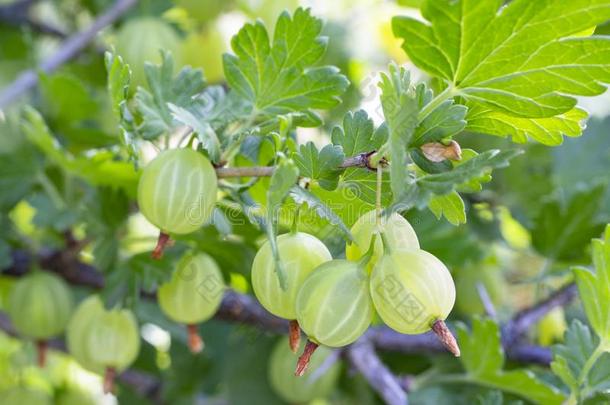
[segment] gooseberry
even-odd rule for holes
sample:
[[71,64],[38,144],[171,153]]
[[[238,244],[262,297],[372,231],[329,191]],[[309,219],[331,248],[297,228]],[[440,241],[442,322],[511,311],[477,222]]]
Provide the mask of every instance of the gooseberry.
[[173,321],[187,325],[189,338],[188,343],[192,352],[200,352],[203,347],[203,342],[197,332],[197,324],[210,319],[216,312],[222,300],[223,292],[225,287],[221,272],[215,261],[208,255],[201,253],[195,255],[187,254],[181,259],[169,282],[162,284],[158,290],[158,300],[161,310]]
[[549,346],[558,341],[562,341],[562,340],[567,329],[567,325],[563,308],[557,307],[550,311],[547,315],[542,318],[538,324],[537,331],[538,329],[538,340],[541,345],[545,346]]
[[17,332],[24,336],[35,340],[38,347],[38,365],[44,367],[46,354],[46,341],[50,338],[60,335],[66,328],[73,309],[73,300],[71,291],[64,281],[57,276],[48,272],[36,271],[19,280],[13,287],[8,300],[7,311]]
[[98,373],[104,369],[104,392],[111,392],[115,375],[121,372],[131,365],[138,355],[140,344],[138,327],[136,319],[131,311],[123,309],[106,310],[97,296],[93,296],[82,302],[69,324],[67,336],[69,351],[83,367]]
[[296,375],[302,375],[306,369],[309,358],[319,344],[334,347],[342,347],[355,341],[366,331],[372,320],[373,314],[373,304],[369,291],[369,279],[365,267],[365,262],[353,262],[345,260],[333,260],[322,264],[313,271],[304,281],[297,295],[296,307],[297,319],[302,329],[308,336],[309,340],[301,357],[298,361]]
[[[353,242],[347,245],[346,250],[346,259],[356,261],[365,255],[369,249],[372,236],[377,232],[383,232],[386,240],[391,249],[419,249],[419,242],[416,234],[409,222],[402,216],[397,213],[393,213],[388,217],[380,217],[381,224],[380,229],[376,231],[376,211],[372,210],[358,218],[352,227],[351,232],[354,238]],[[384,250],[381,238],[376,238],[373,254],[368,266],[368,270],[371,271],[375,264],[382,255]]]
[[164,247],[169,238],[168,233],[185,234],[190,233],[198,229],[211,217],[216,199],[217,187],[217,179],[214,169],[209,161],[201,154],[190,148],[166,150],[161,153],[152,161],[144,169],[139,182],[138,191],[138,205],[144,216],[161,231],[158,244],[153,253],[153,258],[160,258]]
[[370,286],[370,292],[376,310],[383,321],[391,328],[401,333],[410,334],[421,334],[432,329],[446,346],[458,357],[459,352],[453,336],[444,323],[453,307],[455,300],[455,287],[450,273],[443,263],[433,255],[423,250],[391,250],[387,250],[372,272]]
[[145,81],[145,73],[144,66],[145,62],[157,63],[161,62],[161,50],[169,50],[180,65],[180,38],[174,29],[166,22],[162,19],[153,17],[137,17],[128,20],[120,29],[117,34],[116,41],[114,41],[117,53],[121,55],[129,65],[132,71],[133,89],[138,85],[143,85]]
[[270,312],[275,315],[291,321],[290,336],[290,344],[293,351],[297,350],[300,333],[300,329],[296,320],[296,299],[298,291],[306,277],[318,266],[323,263],[332,260],[332,256],[324,244],[317,238],[309,234],[301,232],[292,232],[277,237],[277,243],[280,258],[286,270],[286,289],[281,288],[270,245],[268,241],[260,248],[254,259],[251,272],[252,285],[255,294],[260,303]]
[[[325,362],[334,360],[328,358],[334,354],[330,348],[320,347],[312,357],[310,363],[307,375],[301,378],[294,375],[294,367],[295,357],[288,346],[286,338],[282,338],[275,347],[271,355],[269,362],[268,375],[271,386],[278,395],[288,403],[308,403],[317,398],[323,398],[329,395],[337,383],[340,371],[340,363],[336,361],[327,367]],[[300,343],[300,350],[304,350],[304,344]]]

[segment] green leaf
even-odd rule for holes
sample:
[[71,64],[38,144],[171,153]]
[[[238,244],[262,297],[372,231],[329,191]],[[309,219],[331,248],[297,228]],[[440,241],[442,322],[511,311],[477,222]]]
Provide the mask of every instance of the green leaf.
[[[422,13],[431,26],[408,17],[396,17],[393,22],[395,33],[406,41],[402,46],[416,64],[431,73],[455,84],[460,95],[516,116],[530,117],[549,117],[569,111],[575,106],[576,100],[566,94],[591,96],[603,93],[606,89],[598,81],[610,81],[607,56],[610,40],[603,37],[570,37],[579,32],[610,19],[610,2],[606,0],[576,0],[568,2],[557,0],[533,3],[525,0],[513,1],[500,12],[504,0],[491,0],[483,2],[472,0],[428,0],[423,4]],[[547,29],[550,23],[554,29]]]
[[127,101],[131,79],[131,71],[129,66],[123,61],[122,57],[114,53],[106,51],[104,55],[106,69],[107,71],[107,87],[110,98],[113,111],[118,119],[121,120],[121,110],[120,106]]
[[71,123],[81,121],[88,118],[92,118],[98,108],[97,104],[89,93],[83,82],[73,75],[62,73],[57,73],[51,76],[44,74],[40,74],[40,85],[43,97],[45,101],[45,111],[56,120],[66,123]]
[[33,149],[24,145],[8,154],[0,154],[0,191],[0,210],[4,211],[8,211],[24,197],[37,182],[37,174],[41,168],[41,159],[33,153]]
[[456,166],[451,170],[446,172],[435,174],[427,174],[418,178],[417,183],[422,192],[431,192],[435,194],[446,194],[450,192],[458,186],[476,179],[478,181],[484,176],[488,175],[490,170],[496,168],[500,168],[508,166],[510,159],[518,156],[521,152],[517,150],[507,150],[503,151],[495,150],[489,150],[473,157]]
[[530,138],[542,144],[549,146],[556,146],[562,144],[564,136],[577,137],[581,135],[588,115],[584,110],[576,108],[552,117],[542,118],[533,118],[529,119],[512,116],[502,112],[486,109],[478,105],[474,105],[469,110],[467,118],[468,122],[467,130],[475,132],[501,136],[511,136],[513,142],[520,143],[526,143]]
[[600,338],[605,341],[610,342],[610,308],[605,303],[610,302],[610,225],[607,225],[602,239],[594,239],[592,242],[592,254],[595,273],[585,268],[580,267],[573,269],[576,280],[585,311],[592,327]]
[[341,147],[330,144],[325,146],[319,151],[313,142],[309,141],[306,145],[301,145],[298,152],[293,153],[292,157],[300,172],[301,176],[306,177],[318,182],[322,188],[332,191],[337,187],[340,175],[344,171],[340,167],[344,160],[345,156]]
[[[506,5],[503,0],[426,0],[420,10],[427,23],[409,17],[394,17],[393,29],[396,36],[404,39],[403,48],[416,65],[432,75],[445,80],[450,85],[443,97],[461,96],[470,105],[520,118],[548,118],[567,113],[575,107],[577,101],[573,96],[592,96],[602,94],[606,88],[602,83],[610,83],[610,38],[574,36],[579,33],[610,18],[610,0],[553,0],[543,1],[515,0]],[[537,123],[512,123],[519,128],[529,128]],[[547,131],[557,130],[557,121]],[[487,125],[479,125],[480,129],[487,133]],[[496,121],[490,131],[498,128]]]
[[317,214],[321,218],[326,220],[333,225],[337,226],[342,232],[347,240],[353,241],[353,237],[349,229],[338,215],[327,205],[311,192],[302,187],[296,185],[291,188],[289,196],[298,204],[301,205],[305,204]]
[[550,366],[553,372],[569,387],[572,392],[580,387],[579,378],[583,367],[598,345],[599,339],[591,333],[590,329],[576,318],[571,324],[569,328],[565,333],[564,342],[553,346],[553,361]]
[[275,226],[277,222],[277,217],[283,201],[298,180],[299,170],[292,160],[286,159],[278,164],[270,180],[269,187],[267,191],[267,219],[266,230],[269,241],[276,265],[276,270],[281,288],[286,289],[286,281],[285,270],[279,256],[279,252],[277,246]]
[[[465,118],[468,111],[467,107],[463,105],[457,104],[451,99],[444,101],[436,107],[419,122],[413,138],[410,143],[410,147],[418,147],[426,143],[436,142],[453,137],[463,131],[467,123]],[[430,104],[434,99],[434,94],[425,83],[419,83],[416,88],[416,95],[420,111]]]
[[597,220],[598,211],[605,192],[605,187],[600,185],[574,194],[566,203],[558,197],[548,201],[543,205],[534,221],[534,225],[531,231],[533,245],[538,252],[550,258],[564,260],[579,260],[585,256],[585,251],[591,239],[600,235],[605,226]]
[[334,127],[332,131],[332,140],[333,144],[341,146],[346,157],[353,157],[362,153],[368,153],[377,150],[387,141],[388,135],[387,126],[383,125],[375,129],[373,121],[364,110],[359,110],[354,113],[349,111],[344,117],[342,125]]
[[174,61],[169,53],[163,51],[161,65],[146,63],[144,68],[150,92],[140,86],[135,97],[137,110],[141,117],[142,121],[138,127],[139,134],[144,138],[150,140],[171,132],[174,127],[173,118],[168,103],[184,108],[192,104],[192,98],[203,90],[205,83],[201,70],[184,67],[174,78]]
[[191,127],[196,134],[203,148],[207,151],[210,158],[213,162],[218,162],[220,159],[220,143],[216,134],[216,133],[210,124],[206,122],[204,117],[197,116],[190,110],[168,103],[168,106],[174,119],[179,122],[187,126]]
[[27,106],[24,110],[24,118],[22,122],[22,127],[25,137],[43,152],[49,161],[58,166],[63,170],[75,176],[83,179],[95,185],[123,188],[130,196],[135,196],[138,179],[138,174],[131,163],[116,160],[112,152],[101,152],[80,156],[74,156],[64,149],[51,134],[42,116],[34,109]]
[[467,381],[498,389],[513,394],[542,405],[562,404],[565,398],[556,388],[546,384],[539,380],[528,370],[523,369],[507,371],[502,370],[504,363],[504,353],[501,345],[499,327],[494,321],[487,319],[474,318],[472,326],[472,332],[468,333],[467,328],[461,324],[458,328],[458,339],[461,350],[461,360],[467,374]]
[[466,223],[466,215],[464,202],[457,192],[454,191],[445,195],[435,196],[430,199],[428,207],[439,220],[443,216],[452,224],[456,226],[461,224]]
[[[334,127],[332,133],[332,142],[342,147],[346,157],[354,157],[363,153],[369,153],[380,149],[386,142],[389,136],[388,127],[384,124],[375,129],[373,121],[363,109],[354,113],[350,112],[345,115],[342,126]],[[347,168],[343,174],[341,181],[341,185],[350,189],[353,195],[370,204],[375,204],[376,182],[376,173],[363,168]],[[389,181],[389,174],[384,172],[382,184],[382,201],[384,205],[390,204],[392,197]]]
[[128,105],[129,92],[132,74],[130,68],[117,53],[110,52],[106,52],[104,56],[107,75],[107,88],[110,98],[113,111],[119,123],[121,134],[121,142],[126,149],[131,159],[137,162],[137,151],[135,143],[135,125],[133,117]]
[[[492,180],[491,171],[493,170],[489,169],[479,176],[478,177],[474,177],[465,182],[461,184],[457,187],[460,192],[474,193],[482,191],[483,187],[483,183],[487,183]],[[464,164],[479,155],[478,153],[471,149],[462,149],[462,159],[456,162],[452,162],[453,166],[456,167]]]
[[393,195],[393,203],[403,202],[406,197],[412,193],[414,188],[414,179],[407,167],[409,162],[407,148],[410,143],[419,122],[418,117],[419,109],[417,97],[412,86],[409,73],[403,68],[399,68],[392,63],[389,67],[389,73],[381,75],[380,87],[382,91],[381,102],[383,111],[389,130],[389,137],[388,144],[391,162],[390,171],[390,182]]
[[325,37],[320,37],[322,22],[311,15],[309,10],[298,8],[292,17],[286,12],[281,14],[276,24],[272,43],[262,21],[251,24],[246,24],[230,42],[235,55],[225,54],[223,59],[225,75],[231,88],[251,103],[254,109],[270,116],[295,112],[311,113],[310,109],[327,109],[339,104],[339,96],[347,89],[348,81],[335,67],[328,66],[314,67],[325,53],[327,41]]
[[[349,189],[352,195],[354,195],[363,201],[371,205],[375,205],[377,178],[376,173],[366,169],[358,168],[348,168],[342,177],[341,187],[345,187]],[[390,174],[384,171],[382,179],[382,205],[387,205],[391,203],[392,199],[392,193],[390,185]]]

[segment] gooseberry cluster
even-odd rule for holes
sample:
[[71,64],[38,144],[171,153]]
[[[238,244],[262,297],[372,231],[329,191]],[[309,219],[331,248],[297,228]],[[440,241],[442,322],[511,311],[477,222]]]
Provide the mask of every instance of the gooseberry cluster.
[[322,242],[311,235],[295,232],[278,237],[278,251],[287,271],[286,289],[281,288],[275,270],[268,243],[262,246],[254,260],[252,271],[254,291],[261,304],[272,313],[291,321],[290,346],[295,349],[301,329],[308,335],[308,341],[297,363],[295,375],[303,375],[315,350],[321,345],[329,347],[342,347],[354,342],[368,329],[376,312],[388,326],[401,333],[418,334],[433,330],[452,353],[459,357],[459,349],[453,336],[444,323],[455,302],[455,287],[448,269],[433,255],[421,249],[415,232],[406,219],[396,213],[377,219],[377,211],[371,211],[359,218],[351,229],[355,241],[346,247],[347,260],[337,259],[333,260]]
[[[86,299],[73,312],[73,298],[70,290],[62,279],[52,273],[36,270],[17,282],[10,294],[7,307],[8,313],[17,332],[36,341],[38,348],[38,363],[43,368],[45,364],[46,340],[66,332],[68,350],[82,366],[91,371],[105,374],[104,388],[106,392],[111,391],[115,374],[122,371],[132,364],[138,354],[140,342],[137,322],[131,311],[118,309],[106,310],[98,296],[92,296]],[[17,390],[15,395],[31,395]]]

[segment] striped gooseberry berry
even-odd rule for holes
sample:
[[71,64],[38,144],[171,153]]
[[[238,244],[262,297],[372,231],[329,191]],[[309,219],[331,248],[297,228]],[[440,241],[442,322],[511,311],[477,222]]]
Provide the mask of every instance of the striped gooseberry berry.
[[[323,399],[330,394],[337,383],[341,368],[337,358],[331,358],[334,354],[330,348],[320,347],[312,357],[308,369],[307,374],[302,377],[298,377],[294,375],[295,354],[290,349],[286,338],[281,338],[275,347],[269,359],[268,376],[271,386],[278,396],[289,403],[298,404],[308,403],[315,399]],[[303,350],[305,343],[301,342],[298,349]]]
[[[418,249],[420,248],[417,236],[414,230],[408,221],[402,216],[397,213],[393,213],[387,217],[381,215],[380,222],[380,232],[383,232],[387,242],[391,248],[398,249]],[[358,218],[351,229],[354,241],[346,246],[346,258],[353,261],[358,260],[368,252],[372,237],[377,232],[376,221],[376,211],[372,210]],[[370,272],[376,263],[382,255],[384,250],[381,238],[376,238],[373,254],[367,268]]]
[[65,329],[72,313],[74,304],[71,291],[62,279],[51,273],[37,270],[19,280],[12,289],[8,300],[7,311],[16,330],[20,334],[36,341],[38,352],[38,365],[44,367],[46,354],[46,341],[50,338],[60,335]]
[[221,272],[215,261],[209,255],[202,253],[196,254],[187,254],[180,260],[169,281],[160,286],[157,293],[160,307],[167,317],[176,322],[187,325],[188,335],[188,346],[193,353],[201,351],[203,347],[203,342],[198,334],[197,325],[211,318],[216,312],[222,300],[225,286]]
[[216,199],[217,189],[217,179],[215,171],[209,160],[200,153],[188,148],[167,150],[162,152],[145,167],[140,178],[138,188],[138,205],[144,216],[153,224],[160,229],[159,241],[153,253],[153,258],[160,258],[164,247],[169,240],[169,233],[182,234],[188,234],[200,228],[212,215]]
[[255,294],[260,303],[271,313],[290,321],[290,345],[293,351],[297,350],[299,344],[300,330],[297,320],[296,305],[296,299],[298,291],[306,277],[317,267],[322,263],[332,260],[332,256],[326,246],[317,238],[309,234],[301,232],[293,232],[281,235],[276,239],[280,258],[286,271],[286,289],[281,288],[270,244],[267,240],[257,253],[254,259],[251,272],[252,285]]
[[345,346],[355,341],[366,331],[372,320],[373,314],[373,305],[369,291],[369,278],[366,269],[366,261],[353,262],[345,260],[332,260],[317,267],[304,281],[297,296],[296,309],[299,325],[307,335],[309,339],[302,354],[297,363],[296,375],[302,375],[307,367],[310,357],[320,344],[331,347],[340,347]]
[[391,328],[401,333],[408,334],[421,334],[432,329],[447,348],[455,355],[459,357],[459,349],[453,336],[446,326],[444,321],[452,310],[456,296],[454,283],[450,273],[444,264],[432,254],[422,250],[387,250],[373,270],[370,283],[370,293],[376,310],[382,320]]
[[68,350],[82,366],[96,373],[104,372],[104,392],[111,392],[113,388],[114,377],[131,365],[139,353],[140,345],[138,324],[132,312],[128,310],[118,308],[106,310],[98,296],[92,296],[80,304],[69,324],[67,334]]

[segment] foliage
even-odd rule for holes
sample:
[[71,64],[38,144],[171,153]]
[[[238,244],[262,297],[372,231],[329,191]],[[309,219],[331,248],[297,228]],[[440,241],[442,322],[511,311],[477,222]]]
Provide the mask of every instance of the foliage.
[[[79,301],[92,294],[94,284],[108,310],[120,306],[134,311],[143,337],[140,353],[130,369],[160,381],[162,402],[283,403],[268,381],[267,366],[276,338],[242,322],[207,321],[200,329],[206,348],[194,357],[187,351],[187,331],[170,322],[152,299],[160,284],[166,283],[186,253],[204,252],[216,261],[229,288],[254,302],[250,272],[256,251],[268,239],[272,265],[283,289],[292,266],[279,255],[277,237],[291,229],[309,233],[324,243],[336,261],[345,258],[347,245],[360,239],[352,227],[362,215],[380,208],[384,215],[402,215],[413,226],[421,247],[440,259],[458,281],[457,306],[446,321],[456,327],[462,358],[379,350],[382,361],[394,375],[409,375],[411,403],[501,404],[506,403],[572,404],[603,401],[608,388],[610,269],[610,195],[608,118],[589,117],[581,97],[601,96],[610,80],[610,38],[599,34],[609,31],[610,0],[402,0],[400,6],[375,4],[359,15],[348,2],[336,2],[342,17],[296,6],[298,2],[182,0],[139,4],[99,36],[99,41],[53,72],[37,74],[38,86],[22,101],[5,106],[0,115],[0,265],[0,309],[4,314],[14,275],[24,273],[34,262],[65,277]],[[163,149],[191,148],[211,162],[218,177],[218,193],[199,195],[217,201],[210,220],[190,234],[174,235],[161,260],[150,258],[159,232],[139,213],[137,185],[143,170]],[[8,85],[22,69],[37,65],[62,45],[41,28],[19,26],[38,19],[58,26],[63,33],[77,33],[112,1],[46,3],[12,20],[14,8],[0,4],[0,86]],[[571,281],[577,284],[581,303],[565,313],[572,322],[563,339],[553,346],[550,369],[521,362],[510,345],[529,345],[527,332],[514,342],[503,341],[504,325],[518,310],[544,298],[547,293]],[[32,368],[33,345],[0,335],[0,393],[22,384],[58,398],[79,383],[62,371],[76,365],[73,356],[52,353],[50,363],[64,366],[42,371]],[[320,326],[338,328],[358,314],[342,296],[368,297],[367,273],[354,271],[349,278],[359,289],[344,291],[336,279],[325,309],[337,317],[328,325],[316,318],[323,310],[301,316],[317,334]],[[360,376],[345,370],[329,390],[328,403],[381,403],[379,392]],[[393,32],[412,65],[399,66],[384,55],[368,56],[361,38],[382,49],[365,25],[381,25],[391,12]],[[482,289],[510,291],[495,302],[496,318],[477,316],[470,308],[488,311]],[[222,45],[226,21],[239,14],[252,17]],[[146,403],[147,399],[120,381],[119,402]],[[255,321],[242,308],[221,309],[221,318]],[[305,297],[319,307],[322,287]],[[170,180],[195,191],[185,178]],[[374,330],[388,330],[378,318]],[[340,363],[350,356],[328,355]],[[549,348],[537,347],[549,361]],[[329,278],[315,281],[326,289]],[[419,8],[422,16],[415,19],[412,8]],[[471,294],[462,303],[460,290]],[[186,192],[173,195],[186,201]],[[92,273],[94,280],[78,281]]]

